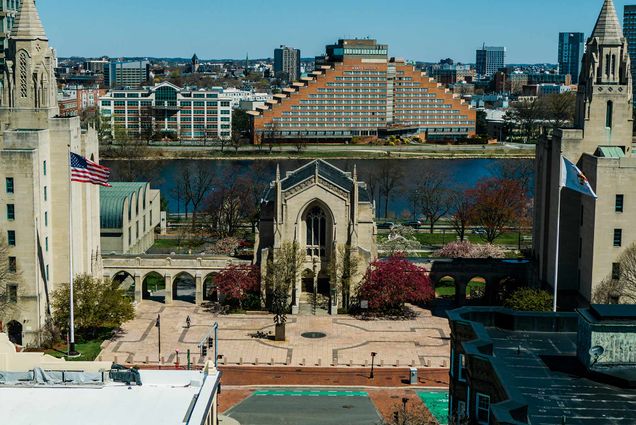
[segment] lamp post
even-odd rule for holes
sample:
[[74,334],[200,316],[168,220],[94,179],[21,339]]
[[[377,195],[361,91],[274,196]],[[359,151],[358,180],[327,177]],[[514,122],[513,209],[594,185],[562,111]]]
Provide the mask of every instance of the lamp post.
[[160,325],[161,327],[160,320],[160,315],[158,314],[155,325],[156,328],[157,326],[158,336],[158,360],[161,365],[161,340]]
[[374,360],[377,354],[376,352],[372,352],[371,355],[372,359],[371,366],[370,379],[374,379]]
[[403,416],[404,420],[403,421],[403,425],[407,425],[407,412],[406,407],[409,400],[407,397],[403,397],[402,399],[403,407]]

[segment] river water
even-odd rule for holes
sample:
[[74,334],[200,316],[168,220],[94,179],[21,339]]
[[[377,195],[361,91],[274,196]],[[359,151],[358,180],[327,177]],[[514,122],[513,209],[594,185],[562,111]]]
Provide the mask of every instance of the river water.
[[[496,176],[501,165],[506,162],[519,163],[530,160],[506,159],[465,159],[461,160],[429,159],[406,159],[382,160],[366,159],[360,160],[349,159],[345,160],[329,160],[333,165],[350,172],[356,165],[358,172],[359,180],[364,181],[383,167],[399,170],[399,182],[389,201],[389,216],[395,217],[410,209],[409,196],[424,170],[430,170],[437,173],[444,173],[449,188],[459,190],[473,187],[479,180]],[[261,180],[272,181],[275,176],[276,164],[280,165],[282,175],[298,168],[311,160],[204,160],[176,159],[156,161],[140,161],[132,166],[139,171],[137,179],[141,181],[150,181],[152,188],[161,190],[162,198],[167,199],[170,213],[183,212],[183,204],[178,205],[178,199],[182,199],[175,190],[184,167],[204,167],[220,179],[229,179],[244,175],[252,175]],[[127,163],[120,161],[103,161],[104,165],[113,168],[111,181],[122,181],[123,167],[130,167]],[[378,218],[384,215],[384,200],[376,196]]]

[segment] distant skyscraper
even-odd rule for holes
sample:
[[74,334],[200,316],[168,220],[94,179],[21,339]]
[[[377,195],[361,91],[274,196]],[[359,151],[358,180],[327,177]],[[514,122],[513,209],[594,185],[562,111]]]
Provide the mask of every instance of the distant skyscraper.
[[274,70],[276,77],[292,82],[299,80],[301,74],[300,70],[301,58],[301,54],[300,50],[284,46],[279,47],[281,48],[275,49],[274,60]]
[[506,47],[492,47],[483,45],[482,49],[476,50],[476,68],[477,74],[483,77],[489,77],[495,74],[500,69],[505,67],[505,61]]
[[578,81],[583,57],[585,50],[585,37],[583,33],[564,32],[559,34],[558,58],[559,66],[559,73],[571,75],[573,84],[578,84]]
[[[628,52],[630,57],[632,61],[636,61],[636,5],[626,5],[624,8],[624,36],[626,37],[628,46]],[[636,69],[632,68],[631,70],[632,74],[632,81],[636,81]],[[636,87],[633,87],[633,91],[636,95]]]
[[20,0],[0,0],[0,23],[1,27],[0,36],[0,58],[4,62],[5,52],[9,48],[8,42],[8,37],[13,27],[16,16],[20,6]]
[[140,60],[136,61],[112,61],[105,67],[104,72],[105,85],[111,88],[133,86],[138,86],[149,80],[150,72],[150,62],[146,60]]

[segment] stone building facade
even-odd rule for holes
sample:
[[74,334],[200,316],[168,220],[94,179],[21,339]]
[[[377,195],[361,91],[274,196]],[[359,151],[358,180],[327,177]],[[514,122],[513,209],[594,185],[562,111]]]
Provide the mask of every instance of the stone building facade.
[[[59,284],[68,282],[71,273],[69,255],[73,257],[73,274],[90,273],[101,276],[101,265],[99,247],[99,192],[96,186],[74,183],[70,184],[69,150],[97,162],[99,158],[97,136],[95,130],[81,131],[79,117],[59,118],[56,98],[57,86],[53,70],[55,62],[54,53],[50,47],[33,0],[23,0],[11,34],[4,78],[5,84],[1,93],[0,122],[2,130],[0,140],[0,232],[9,245],[9,263],[14,265],[20,275],[19,281],[14,283],[17,288],[17,308],[1,320],[14,331],[16,342],[23,344],[38,344],[40,336],[39,332],[50,312],[49,297]],[[73,229],[71,244],[69,227]]]
[[[534,253],[541,282],[554,287],[555,264],[559,264],[558,282],[559,292],[573,297],[562,297],[563,301],[570,300],[582,305],[591,302],[597,287],[604,280],[616,277],[617,267],[616,261],[624,249],[636,241],[636,231],[633,225],[633,213],[636,209],[636,160],[632,152],[632,136],[633,130],[631,65],[625,38],[612,0],[606,0],[592,34],[588,41],[579,83],[574,128],[555,131],[551,140],[542,140],[537,147],[536,156],[537,171],[535,204]],[[598,195],[598,201],[568,189],[560,190],[561,155],[578,165]],[[557,222],[560,218],[560,231],[559,257],[556,259]],[[561,209],[559,217],[558,208],[559,195]]]
[[[356,275],[351,278],[352,287],[359,281],[370,262],[377,258],[375,207],[370,197],[365,183],[358,181],[355,166],[352,173],[345,172],[322,160],[316,160],[282,177],[279,171],[264,197],[256,252],[264,273],[268,273],[266,263],[270,255],[275,259],[285,243],[296,243],[304,258],[302,269],[297,271],[295,284],[291,291],[293,314],[298,313],[302,304],[311,303],[309,299],[314,294],[322,295],[330,314],[337,314],[338,308],[347,306],[346,291],[339,287],[332,277],[333,267],[343,258],[342,253],[349,252],[356,257],[358,263]],[[262,288],[264,292],[272,288]],[[262,279],[264,285],[268,279]]]

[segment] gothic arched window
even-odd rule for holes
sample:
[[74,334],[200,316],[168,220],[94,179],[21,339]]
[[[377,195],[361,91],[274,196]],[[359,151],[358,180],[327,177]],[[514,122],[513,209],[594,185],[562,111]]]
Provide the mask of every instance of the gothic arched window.
[[610,56],[611,55],[607,54],[605,56],[605,76],[608,77],[610,76]]
[[313,207],[306,216],[306,240],[307,256],[326,257],[326,225],[327,221],[325,212],[319,207]]
[[616,64],[616,56],[614,53],[612,56],[612,63],[611,68],[612,76],[615,77],[617,73]]
[[612,128],[613,120],[613,102],[608,100],[607,104],[606,115],[606,127],[608,128]]
[[22,98],[28,98],[28,60],[26,51],[21,51],[19,57],[19,64],[18,62],[19,70],[19,78],[20,94]]

